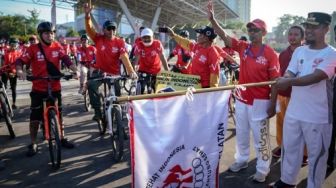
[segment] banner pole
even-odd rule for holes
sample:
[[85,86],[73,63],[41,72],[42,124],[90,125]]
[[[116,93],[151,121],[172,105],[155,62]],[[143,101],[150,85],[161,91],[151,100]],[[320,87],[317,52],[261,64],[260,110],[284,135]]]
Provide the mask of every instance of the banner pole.
[[[163,93],[149,94],[137,95],[133,96],[129,96],[117,97],[117,102],[122,102],[127,101],[138,100],[155,98],[164,97],[168,97],[182,95],[186,94],[187,90],[182,90],[184,91],[179,91]],[[262,86],[271,85],[276,83],[276,81],[265,81],[267,82],[250,83],[237,85],[233,85],[223,86],[210,88],[194,89],[196,90],[192,92],[195,93],[201,93],[218,91],[225,90],[230,90],[235,89],[235,88],[240,86],[245,87],[253,87]]]

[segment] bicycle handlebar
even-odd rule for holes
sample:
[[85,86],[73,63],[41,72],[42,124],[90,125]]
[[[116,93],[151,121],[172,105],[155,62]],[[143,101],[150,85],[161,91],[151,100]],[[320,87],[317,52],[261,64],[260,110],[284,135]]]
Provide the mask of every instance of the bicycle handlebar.
[[56,80],[60,80],[62,78],[66,80],[71,80],[69,79],[73,78],[74,75],[72,74],[62,74],[58,76],[43,76],[45,77],[37,76],[27,75],[27,79],[28,81],[41,80],[49,80],[47,81]]

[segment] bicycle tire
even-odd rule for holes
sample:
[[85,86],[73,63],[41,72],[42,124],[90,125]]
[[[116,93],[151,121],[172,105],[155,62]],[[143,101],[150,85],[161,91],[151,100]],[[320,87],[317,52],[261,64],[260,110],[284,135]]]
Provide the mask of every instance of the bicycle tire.
[[91,111],[91,107],[90,100],[89,96],[88,91],[84,91],[86,92],[83,94],[84,99],[84,103],[85,111],[87,112]]
[[121,160],[123,156],[124,144],[124,137],[125,137],[122,123],[121,114],[121,110],[120,106],[114,106],[112,109],[112,127],[113,135],[111,135],[112,147],[112,152],[113,150],[112,156],[114,161],[117,162],[121,161]]
[[136,86],[136,95],[141,95],[142,94],[141,91],[141,84],[139,81]]
[[6,103],[6,99],[4,94],[2,92],[0,95],[0,100],[2,113],[3,117],[5,120],[7,128],[11,138],[15,138],[16,136],[14,131],[12,122],[11,115],[9,111],[9,104]]
[[60,125],[58,120],[57,115],[54,109],[50,109],[48,113],[49,123],[50,133],[49,131],[50,136],[49,141],[48,139],[50,158],[51,162],[54,169],[59,169],[61,164],[61,145],[59,129]]
[[101,102],[103,107],[101,111],[102,113],[102,115],[101,120],[98,120],[97,123],[98,130],[100,135],[104,135],[106,132],[106,123],[105,118],[106,120],[105,115],[105,107],[104,98],[102,94],[101,96],[100,94],[99,99]]

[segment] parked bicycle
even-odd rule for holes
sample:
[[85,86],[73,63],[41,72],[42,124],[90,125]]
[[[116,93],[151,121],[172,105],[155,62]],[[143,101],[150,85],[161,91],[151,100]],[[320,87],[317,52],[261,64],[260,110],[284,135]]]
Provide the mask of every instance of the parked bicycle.
[[28,81],[41,80],[48,80],[48,97],[43,100],[43,121],[42,123],[43,127],[43,131],[44,137],[48,142],[50,156],[50,160],[53,168],[59,169],[61,164],[61,133],[63,132],[62,125],[61,127],[62,122],[60,118],[60,113],[58,109],[58,103],[57,98],[53,97],[52,95],[51,80],[58,80],[62,78],[66,80],[72,79],[73,75],[48,76],[46,77],[39,77],[28,75],[27,78]]
[[[7,128],[11,138],[15,138],[16,136],[13,127],[12,123],[12,119],[14,115],[13,111],[11,107],[11,104],[8,97],[4,84],[0,78],[0,117],[4,119],[6,123]],[[8,65],[1,67],[0,71],[0,75],[5,72],[9,65]]]

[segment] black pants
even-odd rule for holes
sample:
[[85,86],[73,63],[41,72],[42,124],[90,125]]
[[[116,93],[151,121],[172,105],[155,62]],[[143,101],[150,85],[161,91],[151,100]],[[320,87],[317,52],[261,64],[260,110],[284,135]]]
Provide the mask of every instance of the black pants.
[[334,80],[333,87],[333,111],[332,115],[333,115],[332,134],[331,141],[329,149],[329,153],[327,163],[330,166],[334,166],[335,149],[336,131],[336,80]]
[[149,94],[148,89],[149,88],[151,87],[152,91],[151,93],[155,93],[156,89],[155,87],[156,83],[156,75],[152,75],[147,73],[144,74],[147,74],[146,77],[144,77],[142,76],[143,72],[139,72],[140,77],[141,77],[139,81],[140,81],[141,87],[141,94],[144,94],[145,89],[147,86],[147,91]]
[[3,73],[1,76],[2,82],[4,83],[5,89],[7,89],[8,81],[9,79],[10,85],[10,86],[12,93],[12,100],[14,105],[16,101],[16,94],[17,80],[17,76],[15,75],[10,75],[7,73]]

